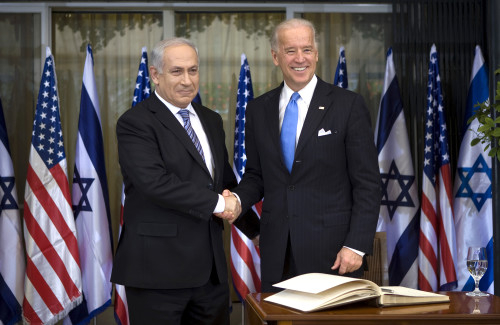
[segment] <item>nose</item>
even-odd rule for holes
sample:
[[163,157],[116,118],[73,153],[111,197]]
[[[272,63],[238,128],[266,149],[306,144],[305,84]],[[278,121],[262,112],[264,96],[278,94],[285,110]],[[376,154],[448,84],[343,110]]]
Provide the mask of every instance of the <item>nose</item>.
[[184,85],[190,85],[192,82],[191,78],[188,72],[186,70],[186,72],[182,74],[181,83]]
[[297,51],[297,53],[295,59],[298,62],[303,62],[305,59],[305,57],[302,51],[301,50]]

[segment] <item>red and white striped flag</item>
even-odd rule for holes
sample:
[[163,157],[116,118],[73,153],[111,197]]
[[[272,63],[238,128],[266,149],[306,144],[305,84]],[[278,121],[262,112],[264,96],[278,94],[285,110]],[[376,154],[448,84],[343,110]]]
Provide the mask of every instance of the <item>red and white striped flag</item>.
[[82,283],[75,224],[73,214],[67,172],[67,162],[65,154],[59,111],[59,102],[54,62],[50,49],[47,46],[45,63],[41,80],[34,121],[25,193],[24,214],[24,233],[27,259],[25,283],[25,297],[23,303],[23,316],[26,322],[32,324],[53,324],[63,317],[74,307],[82,301]]
[[[149,78],[148,68],[147,47],[142,47],[141,61],[138,70],[134,92],[134,95],[132,103],[132,108],[141,101],[149,97],[151,88]],[[129,320],[128,307],[125,290],[124,286],[117,284],[115,286],[116,290],[114,310],[114,317],[118,325],[129,325]],[[123,185],[122,188],[120,216],[119,237],[120,237],[123,224],[123,209],[125,202],[125,195]]]
[[428,83],[428,103],[426,112],[424,162],[423,170],[422,193],[419,250],[419,289],[429,291],[448,291],[456,288],[457,284],[456,268],[455,264],[457,260],[455,226],[452,206],[453,188],[451,177],[450,162],[446,121],[439,72],[437,51],[434,44],[431,49],[430,56]]
[[[258,247],[255,247],[252,241],[233,225],[231,227],[231,272],[234,286],[242,302],[249,293],[260,292],[261,285],[260,266],[260,253]],[[235,136],[234,155],[233,170],[239,183],[245,170],[246,160],[245,148],[244,144],[245,114],[247,104],[253,97],[253,92],[250,71],[248,63],[245,54],[241,55],[241,66],[238,86],[236,116],[235,117]],[[260,217],[261,211],[261,203],[254,206],[254,210]]]

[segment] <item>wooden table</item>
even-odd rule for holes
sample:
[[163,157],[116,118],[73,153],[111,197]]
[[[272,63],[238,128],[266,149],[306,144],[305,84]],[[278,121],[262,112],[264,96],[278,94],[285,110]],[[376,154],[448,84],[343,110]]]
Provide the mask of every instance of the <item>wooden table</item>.
[[475,298],[466,296],[464,292],[440,292],[450,297],[450,303],[389,307],[372,307],[362,302],[318,312],[304,313],[263,301],[263,299],[271,294],[265,293],[256,293],[247,295],[246,315],[250,325],[278,325],[347,324],[351,325],[398,324],[424,324],[428,325],[441,324],[472,324],[476,325],[493,324],[500,324],[500,297],[492,295],[485,297]]

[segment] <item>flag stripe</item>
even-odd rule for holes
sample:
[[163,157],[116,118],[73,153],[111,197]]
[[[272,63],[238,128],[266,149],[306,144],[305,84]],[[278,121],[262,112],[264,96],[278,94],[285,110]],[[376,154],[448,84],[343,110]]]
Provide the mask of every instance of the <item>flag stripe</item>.
[[38,317],[37,313],[33,310],[33,308],[29,302],[25,299],[23,303],[23,310],[25,317],[30,323],[35,324],[43,324],[42,320]]
[[[45,304],[54,315],[62,311],[63,307],[58,299],[43,276],[38,269],[29,256],[27,256],[27,267],[26,272],[28,278],[35,289],[39,294]],[[23,304],[23,309],[27,309],[26,308]],[[29,316],[28,319],[29,319],[33,316]]]
[[255,268],[253,261],[253,256],[248,246],[243,241],[240,235],[235,233],[239,231],[233,227],[231,231],[234,239],[234,246],[242,260],[247,266],[250,271],[251,276],[254,284],[260,283],[260,279]]
[[383,95],[380,106],[385,107],[392,108],[390,109],[380,110],[380,115],[379,119],[380,123],[378,127],[377,142],[377,146],[379,155],[388,140],[390,133],[386,130],[392,130],[393,126],[398,118],[402,111],[402,104],[400,98],[399,92],[399,88],[397,85],[397,80],[393,79],[385,94]]
[[28,205],[26,203],[24,216],[27,229],[36,244],[51,266],[54,272],[56,273],[65,289],[68,296],[71,297],[75,297],[79,295],[79,290],[71,279],[71,277],[67,270],[63,261],[57,252],[32,214]]
[[[78,248],[76,238],[66,222],[65,222],[64,217],[56,204],[52,199],[52,197],[40,180],[31,165],[28,165],[27,176],[27,182],[33,194],[37,197],[38,201],[42,206],[45,211],[62,238],[65,242],[72,256],[79,265]],[[53,174],[55,179],[60,178],[64,172],[57,164]],[[29,212],[29,204],[25,201],[25,209],[27,206]],[[51,246],[50,241],[47,245]]]

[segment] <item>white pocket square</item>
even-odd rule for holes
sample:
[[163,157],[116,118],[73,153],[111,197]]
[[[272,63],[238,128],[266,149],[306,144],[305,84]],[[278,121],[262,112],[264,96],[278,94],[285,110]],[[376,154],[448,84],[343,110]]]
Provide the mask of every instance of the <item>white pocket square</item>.
[[329,135],[331,134],[331,130],[325,131],[323,128],[319,130],[318,133],[318,137],[323,136]]

